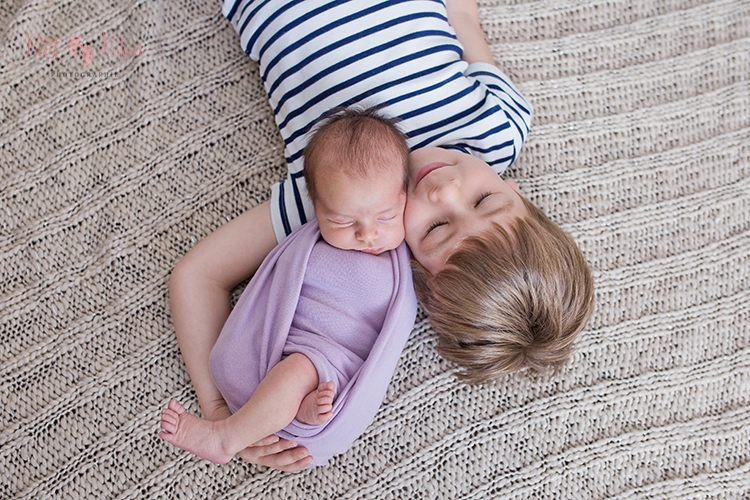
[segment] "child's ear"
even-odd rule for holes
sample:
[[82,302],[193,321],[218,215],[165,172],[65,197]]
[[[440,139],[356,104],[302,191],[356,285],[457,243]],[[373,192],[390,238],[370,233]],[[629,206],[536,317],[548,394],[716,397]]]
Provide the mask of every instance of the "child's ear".
[[515,181],[511,180],[505,180],[504,182],[508,185],[515,191],[520,194],[520,189],[518,185]]

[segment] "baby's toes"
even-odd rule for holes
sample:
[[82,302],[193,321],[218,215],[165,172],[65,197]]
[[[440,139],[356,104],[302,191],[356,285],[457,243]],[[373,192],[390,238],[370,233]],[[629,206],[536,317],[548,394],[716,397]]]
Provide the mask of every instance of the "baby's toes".
[[160,428],[169,433],[174,433],[177,429],[179,418],[175,413],[167,409],[162,411]]
[[325,413],[331,412],[332,409],[333,397],[323,396],[319,395],[317,403],[318,414],[321,415]]
[[319,393],[318,395],[317,402],[318,406],[326,405],[330,406],[332,403],[334,398],[332,392],[331,394],[323,393],[324,394]]
[[335,387],[334,382],[330,381],[320,385],[318,389],[318,393],[319,395],[333,398],[335,394]]
[[174,412],[179,416],[187,411],[179,402],[173,399],[171,399],[168,404],[168,409]]

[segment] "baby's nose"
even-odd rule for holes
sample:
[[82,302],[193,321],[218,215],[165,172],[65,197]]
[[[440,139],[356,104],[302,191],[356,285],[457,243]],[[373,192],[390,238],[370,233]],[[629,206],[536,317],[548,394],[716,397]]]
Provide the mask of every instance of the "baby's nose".
[[378,236],[378,231],[374,225],[362,225],[358,230],[356,235],[358,240],[365,242],[370,242],[375,240]]

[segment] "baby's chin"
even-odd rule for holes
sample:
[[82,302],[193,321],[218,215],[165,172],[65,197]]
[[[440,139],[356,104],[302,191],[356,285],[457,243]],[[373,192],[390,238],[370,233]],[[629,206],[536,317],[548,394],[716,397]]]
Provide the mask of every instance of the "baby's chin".
[[378,255],[389,250],[391,250],[391,248],[377,248],[369,249],[371,248],[367,248],[365,249],[359,249],[360,252],[373,255]]
[[393,250],[399,247],[403,241],[403,240],[397,244],[390,244],[383,247],[368,248],[362,249],[356,249],[356,251],[373,255],[379,255],[388,251]]
[[372,255],[379,255],[385,252],[392,250],[397,247],[391,246],[380,247],[366,248],[362,248],[346,246],[337,245],[330,242],[326,241],[331,246],[340,250],[350,251],[354,251]]

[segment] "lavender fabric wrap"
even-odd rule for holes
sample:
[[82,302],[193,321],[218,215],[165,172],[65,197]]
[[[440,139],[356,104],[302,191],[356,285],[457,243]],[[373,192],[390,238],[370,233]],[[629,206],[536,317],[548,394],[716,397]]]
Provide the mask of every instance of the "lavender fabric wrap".
[[311,465],[324,465],[333,455],[345,452],[370,423],[379,408],[414,322],[416,314],[416,300],[412,284],[408,250],[405,244],[378,256],[336,249],[322,242],[317,220],[299,227],[269,254],[243,293],[229,317],[210,355],[210,369],[215,382],[233,413],[245,404],[271,368],[290,352],[301,352],[310,358],[318,371],[320,381],[335,380],[337,393],[333,404],[333,418],[321,426],[310,426],[295,420],[277,434],[307,447],[314,459]]

